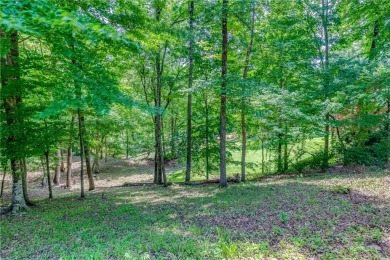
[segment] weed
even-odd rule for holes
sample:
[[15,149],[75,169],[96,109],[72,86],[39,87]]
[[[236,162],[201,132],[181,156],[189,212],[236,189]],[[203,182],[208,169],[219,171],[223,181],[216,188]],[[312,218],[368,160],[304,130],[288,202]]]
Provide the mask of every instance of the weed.
[[289,218],[289,214],[287,212],[283,212],[279,214],[279,218],[280,220],[283,224],[286,224]]

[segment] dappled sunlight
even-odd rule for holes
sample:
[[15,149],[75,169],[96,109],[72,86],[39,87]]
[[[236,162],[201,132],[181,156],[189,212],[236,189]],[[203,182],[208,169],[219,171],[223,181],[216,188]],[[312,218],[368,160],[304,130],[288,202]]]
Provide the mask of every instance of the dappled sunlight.
[[303,183],[324,188],[326,190],[330,190],[334,187],[343,187],[351,189],[351,200],[354,197],[364,196],[366,200],[372,200],[377,202],[376,206],[385,205],[390,206],[390,195],[388,191],[390,186],[390,175],[384,174],[380,176],[374,175],[368,173],[363,175],[348,175],[344,177],[340,178],[339,176],[330,177],[325,179],[302,180],[302,184]]
[[163,203],[174,203],[187,198],[196,199],[212,197],[218,193],[218,189],[214,189],[204,190],[193,188],[180,186],[176,185],[173,185],[167,188],[161,187],[155,187],[144,190],[130,190],[133,188],[126,188],[129,190],[127,192],[122,190],[118,193],[115,194],[116,198],[130,202],[134,204],[138,204],[155,205]]

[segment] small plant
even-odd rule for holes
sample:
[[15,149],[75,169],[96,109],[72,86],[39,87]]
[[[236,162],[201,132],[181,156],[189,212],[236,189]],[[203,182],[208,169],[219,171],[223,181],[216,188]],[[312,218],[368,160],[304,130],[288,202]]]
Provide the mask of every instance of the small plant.
[[229,259],[234,257],[237,256],[238,252],[238,247],[236,243],[234,243],[222,242],[221,244],[220,242],[221,251],[224,256]]
[[280,221],[284,224],[286,224],[289,218],[289,216],[287,212],[281,212],[283,213],[279,214]]
[[382,231],[381,233],[380,229],[376,228],[374,230],[373,228],[371,235],[372,233],[372,240],[375,242],[380,241],[382,238]]
[[285,229],[282,228],[278,226],[273,226],[272,228],[274,232],[276,235],[280,235],[284,233],[285,233]]

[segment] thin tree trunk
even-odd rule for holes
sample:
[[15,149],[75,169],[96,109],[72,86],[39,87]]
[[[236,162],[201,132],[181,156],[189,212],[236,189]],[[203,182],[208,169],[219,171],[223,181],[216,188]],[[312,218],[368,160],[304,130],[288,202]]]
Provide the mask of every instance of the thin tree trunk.
[[126,159],[130,158],[129,157],[129,137],[128,130],[127,128],[125,132],[126,134]]
[[193,50],[194,38],[193,33],[194,35],[194,0],[189,0],[189,13],[190,17],[189,22],[190,33],[189,54],[189,76],[188,85],[189,91],[187,105],[187,150],[186,173],[186,177],[185,181],[190,183],[191,177],[191,153],[192,143],[191,145],[192,137],[192,127],[191,123],[192,111],[192,97],[193,75],[193,63],[194,55]]
[[58,149],[56,155],[57,159],[56,164],[56,168],[54,177],[53,182],[55,185],[59,185],[60,184],[60,180],[61,164],[61,153],[60,149]]
[[170,139],[171,153],[173,158],[177,158],[176,145],[175,139],[176,127],[176,120],[174,116],[171,116],[170,121],[171,119],[171,141]]
[[45,158],[41,157],[41,162],[43,173],[42,181],[41,182],[41,186],[44,187],[45,187],[45,186],[47,183],[46,179],[47,177],[46,172],[46,168],[45,164],[44,159]]
[[286,132],[284,136],[284,159],[283,157],[284,161],[283,170],[285,173],[288,169],[288,149],[287,134],[287,130],[286,128]]
[[[324,63],[325,68],[324,89],[325,100],[326,99],[328,99],[329,93],[328,94],[330,81],[329,68],[329,49],[328,26],[328,11],[329,9],[328,0],[322,0],[322,5],[323,13],[322,18],[324,38],[325,52],[324,59],[325,57],[325,65]],[[326,113],[325,120],[325,128],[324,151],[324,157],[322,165],[323,170],[324,169],[328,168],[329,164],[328,165],[329,157],[329,121],[330,117],[329,113]]]
[[265,173],[265,161],[264,146],[264,139],[261,139],[261,145],[262,161],[262,175],[266,174]]
[[93,168],[93,172],[96,174],[99,174],[100,172],[100,168],[99,161],[97,157],[98,156],[94,156],[94,160],[92,170]]
[[107,137],[106,135],[104,139],[105,151],[105,162],[107,162],[108,158],[108,150],[107,141]]
[[209,160],[209,110],[208,97],[207,95],[205,99],[206,117],[206,126],[205,124],[206,129],[205,130],[206,138],[205,142],[206,140],[206,180],[209,180],[209,173],[210,169]]
[[376,53],[375,54],[376,48],[376,43],[377,37],[379,33],[379,21],[377,18],[374,22],[373,32],[373,36],[371,44],[370,53],[370,59],[372,59],[374,58]]
[[101,138],[101,142],[100,153],[100,159],[102,160],[104,156],[103,157],[104,143],[104,134]]
[[85,155],[86,167],[89,184],[89,190],[94,190],[95,188],[95,186],[92,172],[91,161],[89,147],[87,143],[85,141],[84,149]]
[[4,168],[2,180],[1,184],[0,199],[3,195],[3,193],[4,187],[5,179],[7,167],[6,165]]
[[49,193],[49,199],[52,199],[53,198],[52,187],[50,174],[49,161],[49,151],[46,150],[44,153],[46,164],[46,170],[47,178]]
[[68,147],[67,152],[67,159],[66,182],[66,187],[69,189],[71,189],[72,170],[72,148],[70,147]]
[[242,93],[241,108],[241,125],[242,143],[241,166],[241,181],[244,182],[246,181],[246,148],[247,144],[246,121],[245,115],[246,111],[246,82],[248,70],[249,67],[252,50],[254,34],[255,12],[255,5],[253,2],[252,6],[251,27],[249,44],[247,50],[244,66],[243,75]]
[[228,48],[228,30],[227,26],[228,20],[228,0],[223,0],[222,7],[222,53],[221,76],[222,80],[221,87],[221,96],[220,119],[220,182],[219,186],[222,188],[228,186],[227,180],[226,169],[226,106],[227,84],[227,70]]
[[277,172],[280,173],[283,171],[282,158],[282,134],[279,134],[278,137],[278,141],[277,158]]
[[80,169],[80,178],[81,194],[80,196],[82,199],[85,198],[84,185],[84,152],[83,135],[82,118],[81,111],[82,110],[78,109],[78,122],[79,134],[80,152],[80,164],[81,162]]

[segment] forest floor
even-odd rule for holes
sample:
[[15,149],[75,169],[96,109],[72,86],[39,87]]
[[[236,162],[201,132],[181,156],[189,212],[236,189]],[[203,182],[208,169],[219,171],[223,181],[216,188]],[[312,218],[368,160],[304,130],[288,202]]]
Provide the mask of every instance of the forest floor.
[[[96,190],[87,193],[87,199],[79,200],[78,182],[71,191],[55,186],[54,199],[47,199],[47,188],[40,187],[41,173],[29,174],[30,196],[37,204],[26,213],[15,216],[2,216],[0,223],[0,259],[32,259],[36,258],[67,259],[234,259],[240,258],[265,259],[390,259],[390,169],[346,173],[342,169],[323,174],[315,174],[303,177],[291,176],[266,178],[244,183],[232,184],[226,189],[219,189],[216,184],[199,186],[172,185],[166,188],[158,186],[119,187],[125,182],[148,182],[152,180],[150,170],[151,164],[145,161],[144,165],[127,160],[111,160],[102,166],[102,172],[96,178]],[[168,173],[180,167],[174,163],[168,167]],[[9,198],[9,182],[5,193],[4,204]]]

